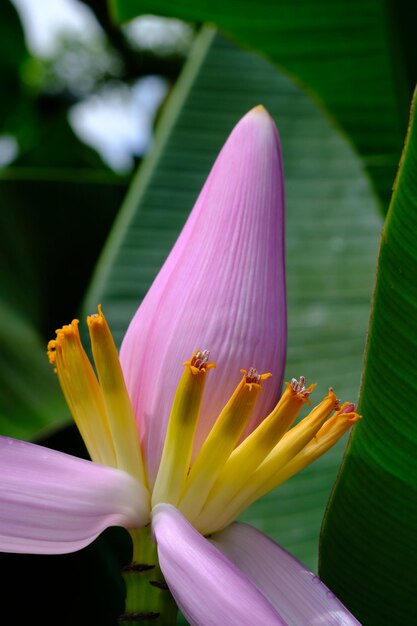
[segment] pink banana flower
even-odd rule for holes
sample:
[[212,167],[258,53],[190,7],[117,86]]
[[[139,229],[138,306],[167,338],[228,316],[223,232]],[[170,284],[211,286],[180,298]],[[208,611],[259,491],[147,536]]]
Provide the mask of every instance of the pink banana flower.
[[[182,232],[126,333],[119,357],[102,309],[87,318],[95,366],[94,370],[82,346],[76,320],[59,330],[47,348],[68,404],[93,461],[86,461],[28,443],[0,438],[0,551],[54,554],[79,550],[94,540],[105,528],[117,524],[129,530],[133,543],[132,573],[160,566],[159,594],[165,583],[191,625],[211,626],[336,624],[351,625],[359,623],[316,576],[272,540],[250,526],[234,521],[247,506],[322,455],[359,419],[351,403],[340,404],[332,390],[303,420],[293,425],[302,407],[309,402],[314,386],[306,387],[303,377],[290,381],[280,398],[286,350],[286,308],[284,250],[284,190],[279,139],[274,123],[263,107],[256,107],[237,124],[219,155]],[[157,563],[149,564],[149,544],[148,528]],[[143,606],[140,599],[133,611],[139,620]],[[209,360],[209,349],[218,367]]]

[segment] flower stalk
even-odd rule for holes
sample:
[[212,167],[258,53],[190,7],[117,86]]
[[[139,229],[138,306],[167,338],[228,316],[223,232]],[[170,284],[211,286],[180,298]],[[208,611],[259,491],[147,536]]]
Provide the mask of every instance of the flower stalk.
[[149,526],[144,528],[130,531],[131,538],[133,543],[133,557],[130,565],[123,568],[122,573],[126,588],[125,611],[119,618],[119,626],[171,626],[176,623],[178,608],[169,590],[159,566],[156,544],[152,539]]

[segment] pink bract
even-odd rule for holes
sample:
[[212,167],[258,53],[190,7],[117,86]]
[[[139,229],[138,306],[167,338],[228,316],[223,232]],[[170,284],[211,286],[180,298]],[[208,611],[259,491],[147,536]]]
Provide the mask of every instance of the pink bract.
[[131,323],[122,344],[120,358],[136,417],[151,483],[157,472],[172,401],[182,370],[182,365],[196,349],[210,349],[210,359],[218,364],[208,378],[195,445],[198,449],[240,378],[240,369],[254,366],[261,372],[271,371],[273,378],[266,384],[247,432],[253,429],[267,413],[280,393],[285,361],[287,328],[286,311],[284,248],[284,192],[280,143],[274,122],[263,107],[256,107],[237,124],[220,153],[214,165],[180,236]]

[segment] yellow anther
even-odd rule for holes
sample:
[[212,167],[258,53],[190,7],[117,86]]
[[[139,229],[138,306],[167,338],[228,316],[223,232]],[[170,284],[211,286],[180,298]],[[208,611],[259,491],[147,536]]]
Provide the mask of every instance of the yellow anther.
[[135,417],[127,391],[115,344],[106,320],[99,305],[97,314],[88,316],[87,320],[95,365],[101,388],[108,422],[115,452],[117,467],[126,471],[139,480],[142,484],[146,484],[145,473],[139,441]]
[[205,371],[211,368],[215,368],[215,363],[211,363],[208,361],[209,357],[209,351],[207,350],[201,351],[197,350],[193,355],[191,359],[182,365],[189,365],[192,373],[196,375],[201,371]]
[[244,375],[229,401],[222,411],[201,448],[191,468],[185,484],[182,498],[178,506],[185,516],[191,520],[198,515],[216,479],[240,438],[252,414],[258,395],[261,390],[261,381],[271,376],[271,374],[260,374],[252,367],[249,371],[241,370]]
[[258,371],[252,367],[248,370],[241,369],[240,372],[244,374],[246,383],[251,386],[253,385],[257,385],[260,387],[262,381],[269,378],[273,375],[269,373],[259,374]]
[[306,380],[304,376],[300,376],[300,378],[298,379],[293,378],[290,383],[286,383],[287,388],[289,387],[300,397],[309,402],[309,397],[316,386],[315,384],[311,385],[306,388],[305,385]]
[[152,506],[160,502],[177,505],[182,492],[190,464],[194,437],[199,417],[207,371],[216,365],[208,361],[208,351],[196,351],[190,360],[184,363],[185,368],[177,388],[172,407],[159,468],[152,496]]
[[193,354],[191,358],[183,363],[184,367],[188,366],[189,369],[193,375],[197,375],[201,373],[206,373],[210,369],[216,368],[216,362],[210,362],[209,359],[210,354],[209,350],[197,350]]

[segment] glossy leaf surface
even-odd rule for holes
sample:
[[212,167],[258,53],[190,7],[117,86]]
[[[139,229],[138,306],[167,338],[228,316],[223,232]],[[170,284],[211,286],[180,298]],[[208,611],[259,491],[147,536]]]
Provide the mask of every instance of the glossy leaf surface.
[[325,580],[364,624],[371,625],[411,624],[417,621],[416,574],[417,492],[417,389],[416,374],[417,352],[417,176],[417,118],[413,105],[410,127],[396,184],[381,242],[378,271],[359,409],[363,416],[355,431],[324,522],[321,546],[321,573]]
[[0,303],[0,366],[2,373],[0,387],[0,433],[23,439],[31,439],[40,435],[53,423],[56,428],[66,421],[68,412],[57,382],[54,377],[46,357],[45,348],[40,337],[31,324],[22,314],[4,303]]
[[293,74],[318,96],[335,117],[356,145],[373,179],[377,191],[383,203],[382,208],[385,213],[389,202],[391,187],[405,132],[410,91],[414,85],[412,75],[416,71],[406,67],[406,57],[415,58],[417,52],[414,48],[405,50],[416,37],[405,37],[403,31],[409,21],[410,8],[405,2],[393,3],[388,0],[361,0],[321,1],[300,0],[295,3],[290,0],[261,0],[255,3],[250,0],[213,0],[207,3],[188,0],[173,3],[168,0],[112,0],[111,5],[118,20],[126,20],[140,14],[157,13],[190,21],[214,23],[241,44],[258,51]]

